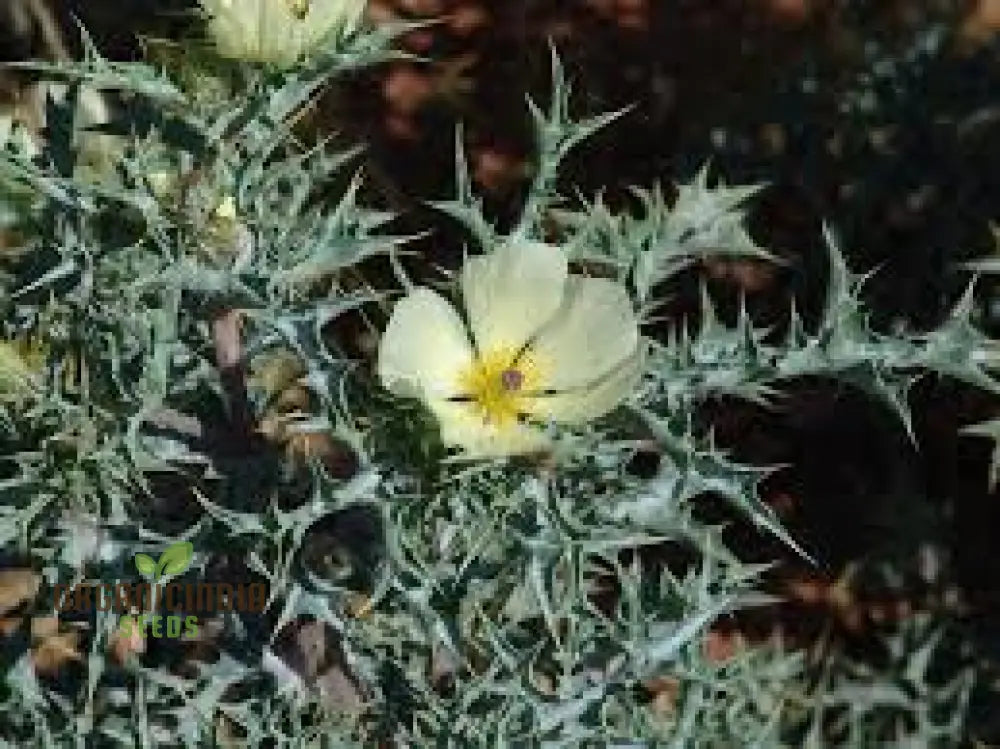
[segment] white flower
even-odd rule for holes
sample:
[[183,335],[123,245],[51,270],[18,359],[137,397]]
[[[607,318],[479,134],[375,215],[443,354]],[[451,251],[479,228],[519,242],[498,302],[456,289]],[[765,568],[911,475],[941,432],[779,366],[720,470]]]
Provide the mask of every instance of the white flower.
[[551,421],[572,424],[594,419],[611,411],[630,394],[640,373],[643,352],[636,318],[626,290],[614,281],[569,274],[565,255],[559,248],[537,243],[508,245],[489,255],[470,258],[462,269],[461,284],[468,328],[457,310],[435,291],[417,287],[397,304],[379,346],[378,376],[394,394],[420,398],[438,418],[444,444],[461,447],[469,458],[529,453],[545,448],[549,440],[537,424]]
[[350,31],[356,26],[365,9],[365,0],[200,0],[201,6],[210,14],[209,31],[221,56],[229,58],[257,62],[266,62],[282,66],[291,66],[306,54],[318,48],[328,35]]

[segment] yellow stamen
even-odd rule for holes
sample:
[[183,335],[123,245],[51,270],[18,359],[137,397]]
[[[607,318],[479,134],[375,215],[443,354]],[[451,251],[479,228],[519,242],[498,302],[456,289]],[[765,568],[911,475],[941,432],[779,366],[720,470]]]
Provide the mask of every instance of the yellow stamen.
[[459,374],[459,382],[462,394],[470,399],[470,404],[482,417],[485,421],[501,427],[516,423],[520,415],[525,412],[527,394],[538,390],[541,379],[538,364],[527,355],[517,358],[517,349],[506,347],[485,352],[465,371]]

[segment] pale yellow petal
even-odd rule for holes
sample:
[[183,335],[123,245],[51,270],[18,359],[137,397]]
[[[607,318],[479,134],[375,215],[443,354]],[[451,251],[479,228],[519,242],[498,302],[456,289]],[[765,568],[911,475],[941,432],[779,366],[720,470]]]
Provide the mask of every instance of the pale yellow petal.
[[470,366],[473,359],[473,351],[464,325],[458,313],[448,301],[430,289],[418,288],[399,301],[394,308],[388,327],[380,340],[377,371],[383,386],[399,395],[418,397],[428,400],[451,397],[458,394],[458,376]]
[[607,375],[592,385],[552,395],[535,397],[528,400],[527,406],[531,415],[542,419],[571,424],[578,424],[604,416],[626,400],[634,393],[641,377],[645,360],[644,348],[640,346],[636,351]]
[[[302,22],[295,18],[286,0],[256,0],[257,10],[257,19],[255,29],[255,47],[258,51],[258,60],[279,65],[292,65],[302,54]],[[245,4],[248,8],[253,4]]]
[[462,289],[470,326],[480,352],[497,349],[518,349],[557,312],[562,301],[568,274],[566,256],[559,247],[526,242],[502,246],[493,253],[468,259],[462,271]]
[[256,2],[239,4],[236,0],[198,0],[209,17],[208,28],[218,51],[221,56],[235,59],[258,60],[262,54],[258,46],[259,36],[259,16],[260,10]]
[[462,448],[462,457],[471,459],[523,455],[543,451],[549,447],[550,441],[542,430],[528,425],[516,423],[499,426],[484,420],[469,403],[438,401],[427,404],[440,424],[441,439],[445,446]]
[[566,297],[563,308],[540,333],[530,348],[530,355],[546,373],[544,387],[559,391],[587,386],[605,375],[636,351],[639,341],[638,324],[628,293],[622,285],[606,279],[575,276],[568,279]]

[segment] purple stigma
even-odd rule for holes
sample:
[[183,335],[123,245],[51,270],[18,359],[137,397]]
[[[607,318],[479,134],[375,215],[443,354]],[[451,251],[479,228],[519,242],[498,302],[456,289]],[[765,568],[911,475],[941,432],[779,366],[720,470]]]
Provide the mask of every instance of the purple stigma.
[[516,391],[520,389],[524,381],[524,377],[522,373],[515,369],[507,369],[502,372],[500,376],[502,387],[507,391]]

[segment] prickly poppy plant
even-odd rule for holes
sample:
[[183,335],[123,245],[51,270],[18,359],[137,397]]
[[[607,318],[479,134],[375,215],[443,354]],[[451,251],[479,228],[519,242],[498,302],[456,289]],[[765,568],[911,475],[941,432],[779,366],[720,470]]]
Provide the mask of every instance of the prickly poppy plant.
[[[888,644],[892,673],[883,679],[852,662],[828,658],[818,680],[806,654],[775,640],[716,652],[711,627],[765,601],[758,584],[767,567],[745,562],[729,548],[722,530],[695,512],[708,495],[724,498],[762,537],[776,538],[809,563],[808,555],[761,497],[760,484],[781,466],[743,466],[720,448],[697,415],[704,402],[721,395],[769,404],[794,378],[827,377],[864,389],[909,426],[908,387],[921,374],[937,372],[995,392],[988,341],[973,325],[972,287],[942,327],[917,336],[873,331],[860,296],[865,279],[848,268],[832,228],[826,234],[830,271],[824,314],[807,327],[792,306],[783,340],[741,311],[733,327],[720,321],[706,293],[699,323],[665,327],[655,319],[669,281],[694,263],[714,256],[775,260],[747,231],[743,220],[758,186],[728,186],[702,171],[669,198],[664,188],[636,189],[637,210],[618,213],[602,201],[558,195],[557,180],[565,156],[599,130],[614,128],[618,113],[578,117],[559,56],[553,51],[551,98],[527,105],[538,143],[534,177],[518,220],[503,230],[483,215],[457,139],[455,196],[435,205],[440,222],[458,222],[471,240],[463,263],[416,277],[392,214],[364,204],[356,155],[300,139],[295,123],[330,79],[392,57],[392,41],[410,27],[371,27],[351,2],[203,1],[218,67],[187,60],[181,70],[108,62],[85,37],[85,58],[79,63],[29,67],[66,85],[48,104],[48,128],[40,143],[10,133],[0,152],[0,193],[21,246],[3,258],[0,381],[3,395],[0,544],[23,565],[15,600],[0,599],[3,616],[22,616],[33,630],[4,640],[0,733],[7,746],[786,746],[957,745],[973,675],[968,669],[934,678],[929,669],[940,634],[921,621]],[[193,587],[266,583],[264,611],[222,610],[199,622],[196,635],[158,639],[117,629],[119,614],[95,606],[52,619],[54,586],[134,581],[136,570]],[[80,96],[91,89],[116,92],[118,103],[102,128],[103,168],[87,158],[92,135],[76,121]],[[685,551],[682,566],[648,562],[665,544]],[[378,343],[360,355],[343,330],[360,330]]]

